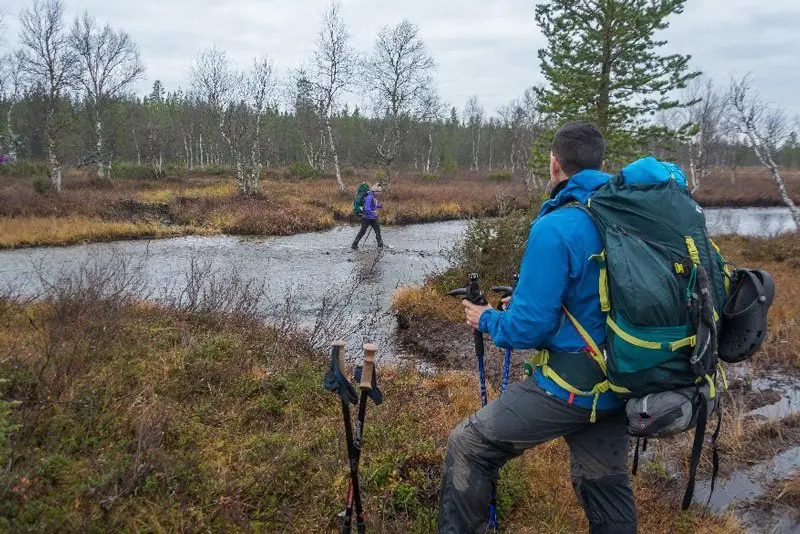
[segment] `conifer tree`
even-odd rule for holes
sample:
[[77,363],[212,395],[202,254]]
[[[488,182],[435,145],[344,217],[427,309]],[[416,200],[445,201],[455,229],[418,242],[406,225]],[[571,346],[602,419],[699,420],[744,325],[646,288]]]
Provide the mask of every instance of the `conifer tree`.
[[687,82],[701,73],[689,69],[690,56],[677,54],[665,55],[659,50],[667,41],[656,39],[656,33],[667,28],[669,16],[683,12],[685,0],[550,0],[536,6],[536,20],[547,41],[547,46],[539,51],[542,71],[547,83],[538,92],[541,113],[549,115],[553,127],[568,120],[583,119],[595,122],[607,138],[609,163],[617,167],[645,150],[650,141],[665,134],[676,135],[680,132],[666,132],[653,121],[656,113],[693,104],[676,99],[674,91],[685,87]]

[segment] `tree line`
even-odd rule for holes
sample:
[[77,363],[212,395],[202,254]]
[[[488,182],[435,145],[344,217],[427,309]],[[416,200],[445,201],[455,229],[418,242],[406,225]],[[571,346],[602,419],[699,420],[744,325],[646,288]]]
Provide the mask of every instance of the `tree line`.
[[750,77],[731,81],[728,87],[718,88],[691,67],[690,55],[664,54],[658,33],[668,27],[669,17],[681,14],[686,0],[601,0],[576,4],[568,0],[551,0],[537,4],[534,15],[547,43],[538,53],[544,84],[530,88],[503,108],[487,112],[475,95],[460,108],[444,101],[436,89],[436,64],[416,25],[407,20],[380,28],[370,50],[356,51],[339,2],[334,0],[321,17],[314,49],[306,64],[282,76],[265,53],[244,68],[234,65],[224,50],[211,48],[199,51],[191,64],[187,89],[168,90],[157,80],[147,96],[132,95],[132,86],[146,74],[137,45],[126,32],[103,25],[86,12],[68,24],[62,0],[35,0],[20,12],[19,49],[7,51],[0,64],[0,109],[4,116],[1,145],[10,158],[47,159],[53,188],[59,190],[62,164],[92,165],[100,179],[110,179],[111,161],[133,161],[163,176],[165,165],[182,165],[188,169],[224,166],[234,169],[241,194],[255,194],[264,168],[301,163],[315,173],[332,172],[342,189],[344,168],[381,165],[387,185],[395,168],[410,168],[422,173],[454,173],[459,169],[486,170],[503,169],[524,177],[530,187],[547,174],[544,169],[554,128],[566,120],[587,119],[596,123],[607,137],[609,165],[615,169],[644,152],[675,158],[688,167],[695,191],[715,166],[732,168],[732,183],[740,166],[764,165],[784,195],[781,166],[800,166],[800,148],[792,119],[760,97]]

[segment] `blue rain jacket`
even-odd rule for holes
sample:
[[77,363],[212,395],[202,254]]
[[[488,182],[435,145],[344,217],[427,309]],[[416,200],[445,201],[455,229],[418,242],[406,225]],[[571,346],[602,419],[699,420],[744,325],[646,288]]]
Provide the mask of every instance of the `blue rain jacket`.
[[[585,204],[592,193],[606,183],[612,176],[601,171],[585,170],[573,176],[555,198],[546,202],[532,225],[521,267],[519,280],[508,312],[488,310],[482,314],[479,325],[480,331],[488,333],[497,347],[517,349],[546,349],[563,352],[578,352],[587,346],[561,309],[562,302],[600,347],[606,343],[606,314],[600,309],[599,288],[599,265],[589,257],[604,250],[600,234],[590,216],[578,207],[560,207],[575,201]],[[552,395],[566,401],[571,394],[546,377],[537,369],[535,377],[540,387]],[[599,395],[597,410],[617,409],[624,403],[613,391]],[[593,397],[574,396],[573,405],[591,410]]]

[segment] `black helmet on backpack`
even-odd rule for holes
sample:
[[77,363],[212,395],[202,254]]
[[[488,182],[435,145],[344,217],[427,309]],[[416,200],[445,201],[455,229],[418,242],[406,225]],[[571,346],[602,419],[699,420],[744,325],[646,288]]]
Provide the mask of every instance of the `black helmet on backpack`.
[[742,362],[752,356],[766,338],[768,310],[774,299],[775,293],[775,285],[772,276],[765,271],[750,269],[736,269],[733,274],[731,285],[733,289],[724,308],[718,348],[719,358],[728,363]]

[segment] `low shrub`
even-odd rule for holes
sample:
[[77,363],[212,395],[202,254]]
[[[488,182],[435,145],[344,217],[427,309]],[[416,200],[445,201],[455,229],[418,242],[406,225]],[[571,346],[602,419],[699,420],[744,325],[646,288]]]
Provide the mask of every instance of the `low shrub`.
[[518,271],[525,249],[531,221],[527,213],[523,211],[514,211],[503,217],[494,219],[477,219],[470,222],[463,240],[452,251],[452,260],[456,267],[439,276],[436,281],[437,288],[444,291],[464,285],[468,272],[477,272],[483,281],[482,285],[497,284],[507,285]]
[[295,162],[289,166],[287,175],[289,178],[302,179],[310,179],[319,178],[322,173],[307,163]]
[[435,181],[440,179],[440,178],[439,174],[435,173],[425,173],[421,175],[421,179],[425,181]]
[[204,167],[199,167],[195,169],[195,172],[200,172],[207,175],[218,176],[227,176],[235,174],[235,169],[229,166],[212,164]]
[[52,190],[52,183],[49,177],[45,176],[37,175],[34,179],[32,184],[33,188],[36,193],[43,194]]
[[158,178],[153,167],[146,165],[139,165],[132,163],[121,161],[116,161],[112,163],[111,172],[112,179],[148,180]]
[[342,175],[345,177],[350,178],[355,177],[356,173],[355,169],[351,167],[345,167],[342,171]]
[[9,163],[4,165],[0,165],[0,175],[25,177],[30,176],[47,176],[49,173],[49,167],[43,162],[27,160],[19,160],[14,163]]
[[488,174],[487,179],[494,181],[508,181],[513,179],[513,174],[509,171],[496,171]]

